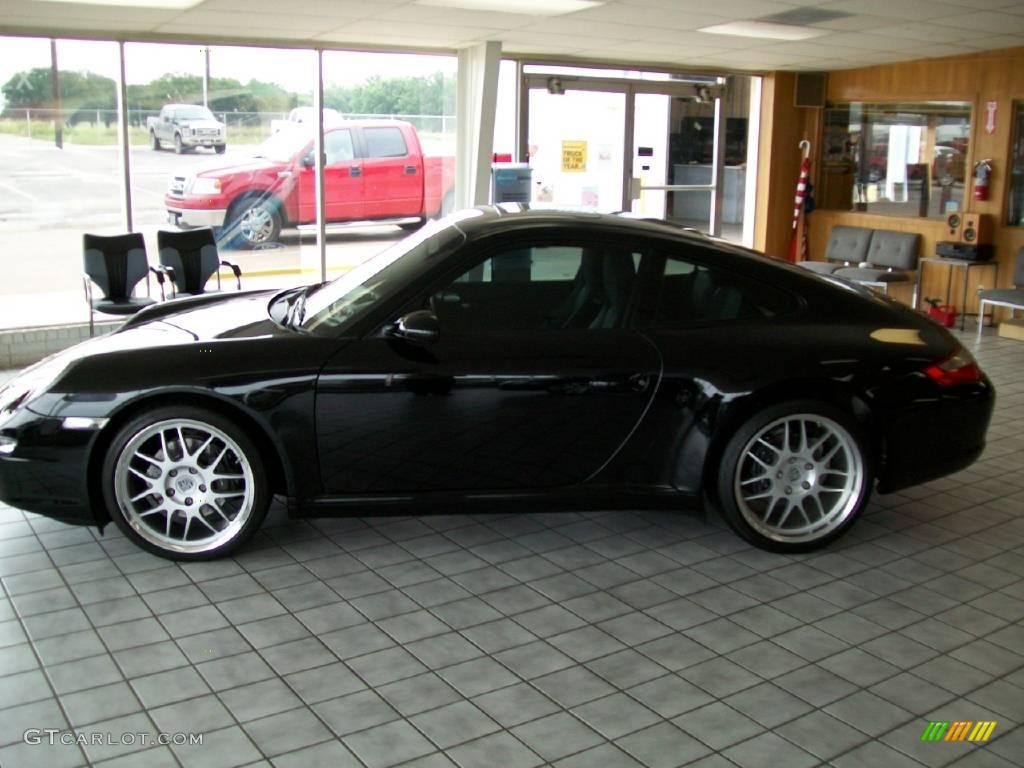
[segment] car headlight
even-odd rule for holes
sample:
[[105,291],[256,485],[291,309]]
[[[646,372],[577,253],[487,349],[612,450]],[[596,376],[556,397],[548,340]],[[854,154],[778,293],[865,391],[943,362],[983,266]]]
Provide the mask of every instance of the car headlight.
[[195,177],[189,186],[188,191],[193,194],[200,195],[211,195],[220,194],[221,190],[221,183],[219,179],[202,177]]
[[0,388],[0,415],[14,411],[33,400],[36,395],[50,387],[64,372],[67,367],[67,361],[60,357],[46,359],[29,368]]

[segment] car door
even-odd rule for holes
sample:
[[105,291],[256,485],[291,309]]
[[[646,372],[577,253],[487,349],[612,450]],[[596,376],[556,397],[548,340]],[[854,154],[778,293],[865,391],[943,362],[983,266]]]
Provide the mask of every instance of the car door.
[[[357,155],[353,133],[348,127],[326,131],[324,137],[325,163],[324,167],[325,209],[327,221],[341,221],[358,220],[364,218],[364,180],[362,174],[362,161]],[[300,220],[304,223],[316,221],[316,170],[311,164],[301,163],[299,172],[299,194]]]
[[604,244],[533,240],[500,246],[437,283],[399,312],[426,306],[435,311],[441,333],[434,343],[415,343],[388,335],[385,328],[349,345],[325,365],[317,389],[317,439],[325,490],[328,495],[363,493],[531,491],[577,485],[594,475],[613,457],[636,427],[657,389],[661,365],[657,348],[628,326],[638,255]]
[[420,156],[411,152],[401,128],[397,126],[380,126],[361,128],[364,150],[363,173],[365,181],[366,218],[383,218],[421,215],[423,208],[423,164]]

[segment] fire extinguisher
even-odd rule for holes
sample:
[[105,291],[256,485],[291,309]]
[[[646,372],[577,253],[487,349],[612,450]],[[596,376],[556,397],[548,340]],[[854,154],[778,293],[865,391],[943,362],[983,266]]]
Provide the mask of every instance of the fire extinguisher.
[[974,169],[974,199],[977,201],[989,201],[989,181],[992,170],[991,159],[984,159],[975,164]]

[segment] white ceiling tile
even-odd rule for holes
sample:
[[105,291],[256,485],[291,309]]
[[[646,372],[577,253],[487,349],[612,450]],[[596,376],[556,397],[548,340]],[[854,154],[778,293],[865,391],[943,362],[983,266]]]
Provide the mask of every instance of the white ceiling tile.
[[441,24],[445,26],[455,26],[500,29],[513,29],[537,22],[537,17],[524,14],[498,13],[431,7],[411,3],[403,5],[384,8],[373,8],[370,18],[385,21],[395,21],[420,24]]
[[590,36],[581,36],[539,32],[537,31],[513,30],[500,34],[499,39],[506,42],[534,46],[543,46],[548,45],[562,49],[571,48],[576,50],[595,47],[600,40],[610,44],[624,41],[623,38],[597,38]]
[[591,21],[583,21],[568,17],[557,17],[539,21],[535,19],[531,24],[519,28],[518,32],[525,34],[539,33],[577,37],[588,37],[608,39],[631,40],[641,39],[649,33],[650,29],[634,24],[619,24]]
[[703,13],[680,12],[677,8],[640,7],[623,3],[609,3],[604,5],[574,14],[567,18],[594,21],[633,24],[640,24],[661,29],[669,29],[690,30],[727,22],[732,19],[726,16]]
[[952,43],[964,40],[978,34],[967,29],[949,26],[941,26],[934,24],[921,24],[919,25],[910,25],[894,26],[873,30],[873,34],[891,37],[902,40],[937,43]]
[[934,20],[935,24],[998,34],[1024,34],[1024,16],[1018,16],[997,12],[976,12],[961,15],[938,18]]
[[749,48],[757,42],[748,37],[715,34],[696,32],[676,32],[669,30],[651,32],[648,39],[653,42],[663,42],[683,44],[693,44],[699,46],[711,45],[726,49],[740,49]]
[[893,22],[892,18],[872,15],[853,15],[814,24],[811,26],[838,31],[866,31],[881,27],[891,26]]
[[914,21],[925,19],[930,20],[943,16],[949,16],[962,13],[964,9],[933,0],[857,0],[853,5],[847,0],[833,0],[818,7],[823,9],[861,14],[874,15],[892,18],[898,18]]
[[1017,7],[1021,9],[1024,5],[1017,0],[943,0],[951,5],[980,10],[1002,10]]
[[774,2],[770,0],[694,0],[621,0],[626,4],[638,6],[646,6],[664,8],[675,10],[682,14],[691,13],[711,13],[734,19],[749,19],[793,10],[795,6],[803,3],[794,3]]
[[375,37],[403,38],[412,41],[420,37],[434,39],[458,39],[481,38],[499,34],[500,30],[492,28],[473,28],[461,26],[446,26],[442,24],[417,24],[404,22],[382,21],[371,19],[363,19],[344,26],[333,30],[326,30],[324,34],[343,34],[348,39],[353,39],[363,35]]

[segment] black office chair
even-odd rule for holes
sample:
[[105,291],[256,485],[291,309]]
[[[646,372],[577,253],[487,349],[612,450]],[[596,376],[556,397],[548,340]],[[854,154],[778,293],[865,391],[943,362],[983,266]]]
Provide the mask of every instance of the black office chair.
[[[149,273],[153,272],[162,288],[163,274],[149,266],[143,236],[140,232],[113,236],[83,234],[83,285],[89,312],[89,323],[90,337],[94,332],[94,313],[125,316],[134,314],[155,302],[149,295]],[[134,289],[144,277],[148,296],[142,297],[133,296]],[[102,292],[102,297],[96,298],[93,294],[94,283]]]
[[241,290],[241,271],[236,263],[220,259],[213,231],[209,228],[179,231],[157,231],[160,267],[169,276],[173,298],[199,295],[210,292],[204,287],[214,274],[217,278],[217,291],[221,290],[220,265],[231,269],[235,277],[237,289]]

